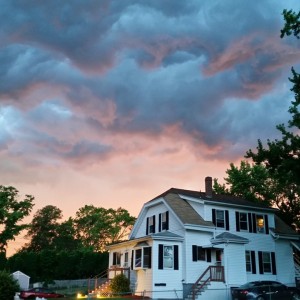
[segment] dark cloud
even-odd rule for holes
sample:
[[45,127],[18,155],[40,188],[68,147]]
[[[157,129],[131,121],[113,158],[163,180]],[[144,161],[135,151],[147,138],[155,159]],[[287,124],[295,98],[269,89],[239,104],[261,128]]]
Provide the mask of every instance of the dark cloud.
[[[280,3],[265,0],[259,3],[228,1],[183,1],[179,0],[129,1],[74,1],[2,1],[0,17],[0,47],[0,108],[18,107],[18,124],[11,131],[0,129],[0,150],[15,153],[38,153],[43,157],[79,161],[84,157],[103,159],[122,151],[116,138],[129,137],[128,142],[140,135],[158,137],[166,132],[167,128],[175,126],[177,130],[173,138],[179,133],[195,149],[201,145],[214,149],[210,155],[215,158],[225,159],[243,155],[245,150],[253,146],[260,135],[271,138],[277,135],[275,125],[289,119],[286,112],[290,98],[288,78],[291,65],[298,63],[300,56],[299,47],[294,39],[279,39],[279,32],[283,22],[281,13],[284,8],[300,9],[300,4],[295,1]],[[266,110],[277,118],[263,117]],[[3,122],[8,123],[7,115],[3,115]],[[18,143],[11,143],[18,136]]]

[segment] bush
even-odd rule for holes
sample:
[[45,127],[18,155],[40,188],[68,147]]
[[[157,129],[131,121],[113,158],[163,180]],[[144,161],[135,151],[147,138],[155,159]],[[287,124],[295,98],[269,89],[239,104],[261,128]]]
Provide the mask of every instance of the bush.
[[0,300],[3,300],[14,299],[14,297],[15,293],[19,291],[20,288],[19,285],[15,279],[10,274],[5,271],[0,271]]
[[126,294],[130,293],[130,281],[124,274],[121,274],[117,275],[112,279],[110,284],[110,288],[113,294]]

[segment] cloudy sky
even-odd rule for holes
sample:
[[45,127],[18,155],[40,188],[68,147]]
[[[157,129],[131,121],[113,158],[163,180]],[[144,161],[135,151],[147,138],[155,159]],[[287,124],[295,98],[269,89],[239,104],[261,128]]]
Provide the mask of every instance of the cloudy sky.
[[277,138],[276,124],[288,122],[289,116],[287,111],[293,96],[288,79],[292,65],[296,67],[300,59],[299,42],[294,38],[279,39],[283,23],[282,12],[284,8],[300,10],[299,0],[289,1],[183,0],[49,1],[9,1],[1,1],[0,25],[0,184],[15,186],[21,193],[35,195],[35,211],[49,204],[62,208],[65,217],[74,216],[76,211],[86,204],[110,208],[124,207],[136,217],[143,203],[172,187],[203,190],[205,176],[212,176],[222,181],[230,162],[239,162],[250,148],[255,149],[258,139]]

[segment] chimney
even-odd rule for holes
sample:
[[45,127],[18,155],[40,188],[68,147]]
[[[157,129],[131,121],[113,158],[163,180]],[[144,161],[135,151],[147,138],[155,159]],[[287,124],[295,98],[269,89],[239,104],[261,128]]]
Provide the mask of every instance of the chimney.
[[205,191],[206,197],[211,198],[212,198],[212,177],[206,177],[205,180]]

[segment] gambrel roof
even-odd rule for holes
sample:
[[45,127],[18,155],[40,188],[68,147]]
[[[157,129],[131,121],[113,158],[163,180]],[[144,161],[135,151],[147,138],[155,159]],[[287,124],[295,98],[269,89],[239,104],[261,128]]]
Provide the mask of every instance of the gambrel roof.
[[172,192],[165,195],[164,198],[167,203],[177,216],[183,224],[203,225],[204,226],[214,226],[214,224],[213,223],[209,221],[205,221],[194,209],[187,201],[181,198],[178,194]]

